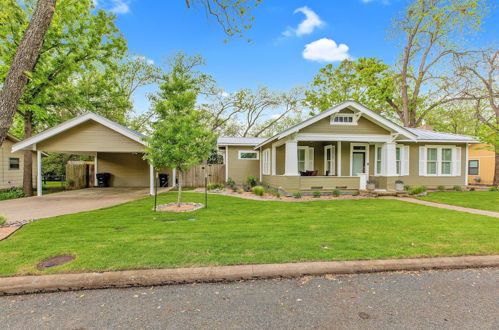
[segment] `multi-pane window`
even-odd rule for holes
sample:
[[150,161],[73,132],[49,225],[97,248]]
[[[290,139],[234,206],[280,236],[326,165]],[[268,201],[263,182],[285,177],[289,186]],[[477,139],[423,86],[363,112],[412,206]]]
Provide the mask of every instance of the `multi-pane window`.
[[356,121],[354,118],[354,114],[337,114],[332,117],[332,119],[331,124],[336,125],[356,125]]
[[382,166],[382,148],[383,147],[380,146],[376,147],[376,174],[379,175],[381,174]]
[[427,174],[432,175],[437,175],[438,152],[438,148],[427,148]]
[[471,175],[479,175],[479,160],[469,160],[468,174]]
[[20,167],[20,159],[18,158],[9,158],[9,170],[18,170]]
[[441,156],[441,174],[444,175],[451,175],[452,173],[452,149],[448,148],[442,148],[441,151],[442,155]]
[[258,160],[258,153],[257,151],[253,151],[239,150],[238,154],[239,156],[238,158],[241,160]]
[[270,149],[264,149],[262,155],[262,163],[263,167],[262,169],[262,173],[266,175],[269,175],[271,171],[270,150]]
[[396,147],[396,173],[397,175],[401,175],[401,149],[400,147]]

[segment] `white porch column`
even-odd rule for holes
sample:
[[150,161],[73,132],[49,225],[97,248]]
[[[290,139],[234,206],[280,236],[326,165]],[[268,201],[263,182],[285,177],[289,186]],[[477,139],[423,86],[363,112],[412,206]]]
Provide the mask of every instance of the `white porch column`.
[[341,159],[342,147],[342,143],[343,142],[339,141],[337,143],[337,160],[336,175],[338,176],[342,176],[342,172],[341,165],[342,161]]
[[172,171],[172,187],[175,187],[176,185],[176,169],[175,167]]
[[388,176],[397,176],[396,169],[396,143],[392,142],[387,142],[389,143],[385,143],[385,166],[386,171],[385,175]]
[[[467,186],[469,184],[468,179],[468,175],[469,175],[468,171],[469,161],[469,155],[468,153],[469,145],[470,144],[466,143],[465,148],[466,149],[465,152],[465,185]],[[460,159],[457,161],[461,161],[461,159]]]
[[37,196],[41,196],[43,195],[42,190],[42,153],[41,151],[37,151]]
[[98,186],[97,178],[98,168],[98,154],[96,151],[94,159],[94,187]]
[[298,170],[298,155],[297,142],[295,141],[289,141],[285,143],[285,174],[283,175],[292,176],[297,176],[299,175]]
[[150,183],[149,181],[150,187],[150,194],[151,196],[154,195],[154,168],[151,164],[150,167]]
[[273,145],[272,148],[271,155],[272,159],[271,168],[271,174],[275,176],[276,174],[276,146]]
[[225,181],[227,181],[229,177],[229,173],[228,160],[229,155],[228,152],[228,145],[226,145],[225,148],[225,158],[224,156],[225,164]]

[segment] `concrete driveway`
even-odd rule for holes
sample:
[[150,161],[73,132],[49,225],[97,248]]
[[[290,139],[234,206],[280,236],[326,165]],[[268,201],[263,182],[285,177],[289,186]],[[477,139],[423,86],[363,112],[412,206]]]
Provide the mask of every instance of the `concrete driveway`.
[[32,197],[0,201],[0,214],[7,218],[7,225],[31,220],[51,217],[61,215],[82,212],[111,206],[148,196],[149,192],[149,188],[89,188],[80,190],[67,191],[51,194],[41,197]]

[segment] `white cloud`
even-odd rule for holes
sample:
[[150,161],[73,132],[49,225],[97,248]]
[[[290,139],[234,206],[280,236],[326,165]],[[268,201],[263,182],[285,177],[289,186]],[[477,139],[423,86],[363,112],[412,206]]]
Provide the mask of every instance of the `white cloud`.
[[95,7],[100,7],[116,14],[125,14],[130,12],[130,0],[93,0],[93,3]]
[[337,45],[335,41],[327,38],[323,38],[316,41],[310,43],[306,45],[304,50],[302,54],[305,59],[313,61],[326,62],[330,62],[341,61],[350,58],[350,56],[348,53],[349,48],[346,44],[341,44]]
[[294,13],[302,13],[305,15],[305,19],[299,24],[297,28],[292,28],[290,27],[283,32],[284,36],[288,37],[293,35],[300,36],[312,33],[315,29],[324,25],[325,24],[315,12],[308,7],[304,6],[299,8],[294,11]]
[[155,64],[154,63],[154,60],[150,59],[145,56],[141,55],[134,55],[133,58],[136,59],[141,59],[139,60],[144,61],[151,65]]

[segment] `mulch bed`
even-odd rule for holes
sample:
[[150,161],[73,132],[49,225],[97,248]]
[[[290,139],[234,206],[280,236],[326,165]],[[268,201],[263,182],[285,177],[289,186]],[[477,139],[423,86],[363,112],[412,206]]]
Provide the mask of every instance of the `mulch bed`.
[[189,212],[194,211],[200,209],[204,207],[204,205],[199,203],[181,203],[180,206],[181,207],[177,206],[177,203],[168,203],[170,204],[166,204],[157,206],[156,210],[160,211],[171,212]]

